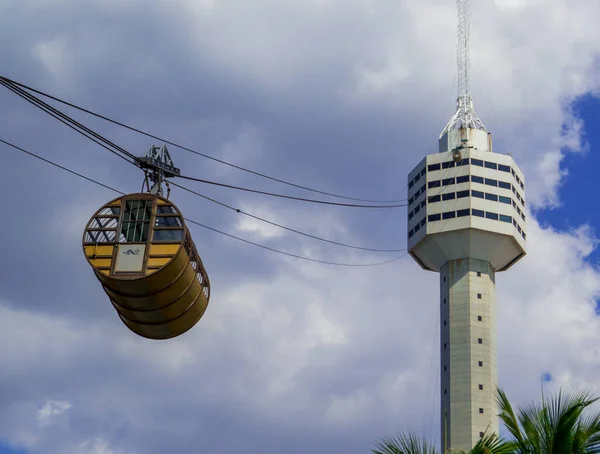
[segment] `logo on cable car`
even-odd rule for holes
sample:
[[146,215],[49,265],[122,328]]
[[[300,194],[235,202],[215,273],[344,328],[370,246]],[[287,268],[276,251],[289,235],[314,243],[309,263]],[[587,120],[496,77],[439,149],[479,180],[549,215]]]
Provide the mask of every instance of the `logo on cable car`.
[[139,255],[141,251],[138,247],[137,249],[128,249],[122,252],[123,254],[128,255]]

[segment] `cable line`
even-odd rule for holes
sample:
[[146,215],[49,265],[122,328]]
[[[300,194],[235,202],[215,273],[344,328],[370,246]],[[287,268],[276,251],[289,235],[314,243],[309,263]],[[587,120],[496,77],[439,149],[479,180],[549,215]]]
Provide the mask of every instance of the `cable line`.
[[355,249],[376,252],[399,252],[406,251],[406,249],[380,249],[363,247],[351,245],[331,240],[326,239],[294,229],[285,226],[268,220],[264,218],[254,215],[212,198],[170,181],[170,184],[188,192],[231,210],[244,215],[261,221],[279,228],[293,232],[310,238],[344,247]]
[[275,193],[242,187],[221,183],[211,181],[183,175],[180,175],[179,178],[202,183],[219,186],[242,191],[254,193],[276,197],[293,200],[336,206],[359,208],[374,208],[379,209],[392,208],[405,207],[409,204],[405,203],[386,205],[373,205],[355,204],[325,201],[321,200],[298,197]]
[[[76,131],[133,165],[138,161],[136,156],[87,127],[42,101],[38,98],[25,92],[17,87],[12,87],[0,79],[0,84],[8,88],[29,102],[52,116]],[[242,191],[254,193],[287,199],[326,205],[359,208],[394,208],[407,206],[406,203],[387,205],[369,205],[334,202],[292,196],[236,186],[188,176],[180,175],[179,177],[185,179],[202,183],[219,186]],[[121,153],[134,160],[133,163],[118,153]],[[107,145],[104,145],[88,135],[96,137]],[[110,148],[111,147],[115,148],[118,152]],[[82,128],[83,132],[76,128]]]
[[[50,115],[72,129],[116,155],[125,160],[129,163],[135,165],[134,163],[123,156],[124,155],[135,161],[136,157],[131,153],[117,145],[63,113],[32,95],[31,95],[17,87],[13,87],[6,83],[0,77],[0,84],[4,86],[22,98]],[[107,145],[101,143],[92,137],[96,137]],[[111,146],[120,151],[116,152],[110,148]],[[84,132],[80,131],[78,128],[82,128]]]
[[397,200],[376,200],[351,197],[315,189],[274,177],[216,158],[152,134],[133,127],[79,106],[59,98],[10,79],[0,75],[1,80],[21,87],[88,114],[143,135],[176,147],[183,150],[248,173],[283,184],[312,192],[343,199],[369,203],[392,203]]
[[[352,264],[328,261],[315,259],[283,251],[241,238],[206,225],[194,220],[188,218],[184,218],[187,222],[204,228],[231,238],[274,252],[291,257],[313,262],[323,264],[347,267],[367,267],[383,265],[399,260],[408,254],[406,253],[392,259],[380,262],[363,264]],[[125,193],[110,186],[67,168],[56,163],[24,149],[0,138],[0,142],[26,154],[58,168],[93,183],[115,192],[124,196]]]
[[75,171],[72,170],[54,162],[24,149],[16,145],[4,140],[0,138],[0,142],[26,154],[58,168],[86,180],[110,190],[118,193],[125,196],[125,193],[115,189],[109,186]]

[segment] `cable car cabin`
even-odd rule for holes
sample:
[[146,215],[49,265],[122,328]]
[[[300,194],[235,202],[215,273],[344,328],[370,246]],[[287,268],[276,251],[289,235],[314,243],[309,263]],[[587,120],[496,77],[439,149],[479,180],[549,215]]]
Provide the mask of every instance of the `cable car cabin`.
[[96,212],[88,223],[83,236],[83,248],[86,257],[103,288],[124,324],[133,332],[143,337],[153,339],[168,339],[181,335],[193,327],[204,314],[210,298],[210,281],[180,212],[174,204],[161,196],[148,193],[135,193],[120,197],[108,203]]

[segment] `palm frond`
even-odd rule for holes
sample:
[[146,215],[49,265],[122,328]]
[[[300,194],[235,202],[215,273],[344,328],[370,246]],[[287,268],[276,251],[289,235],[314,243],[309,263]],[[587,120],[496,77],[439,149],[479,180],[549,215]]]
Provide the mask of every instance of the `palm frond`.
[[519,426],[518,422],[511,404],[506,394],[502,389],[498,388],[497,393],[496,400],[498,404],[498,408],[500,409],[500,417],[507,429],[516,440],[522,440],[521,430]]
[[514,443],[505,441],[497,435],[493,433],[487,433],[481,438],[480,438],[473,448],[467,453],[461,449],[450,449],[449,454],[513,454],[514,450]]
[[438,454],[436,446],[425,439],[411,433],[406,434],[398,434],[394,436],[389,436],[383,437],[380,441],[376,443],[376,449],[371,450],[373,454]]
[[515,442],[513,454],[600,454],[600,412],[587,417],[583,417],[584,410],[599,399],[588,392],[560,390],[558,394],[550,398],[543,396],[541,403],[534,403],[520,407],[516,416],[508,399],[502,391],[498,390],[498,400],[501,411],[500,416]]

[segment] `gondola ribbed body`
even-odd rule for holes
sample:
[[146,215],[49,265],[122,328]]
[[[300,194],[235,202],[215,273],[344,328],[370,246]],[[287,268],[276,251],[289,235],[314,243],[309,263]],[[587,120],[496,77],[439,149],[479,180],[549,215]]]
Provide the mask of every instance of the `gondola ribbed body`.
[[180,211],[172,202],[160,196],[147,193],[127,194],[111,201],[98,210],[87,224],[83,238],[84,254],[122,321],[134,333],[149,339],[168,339],[181,335],[193,327],[205,313],[210,297],[210,284],[209,279]]

